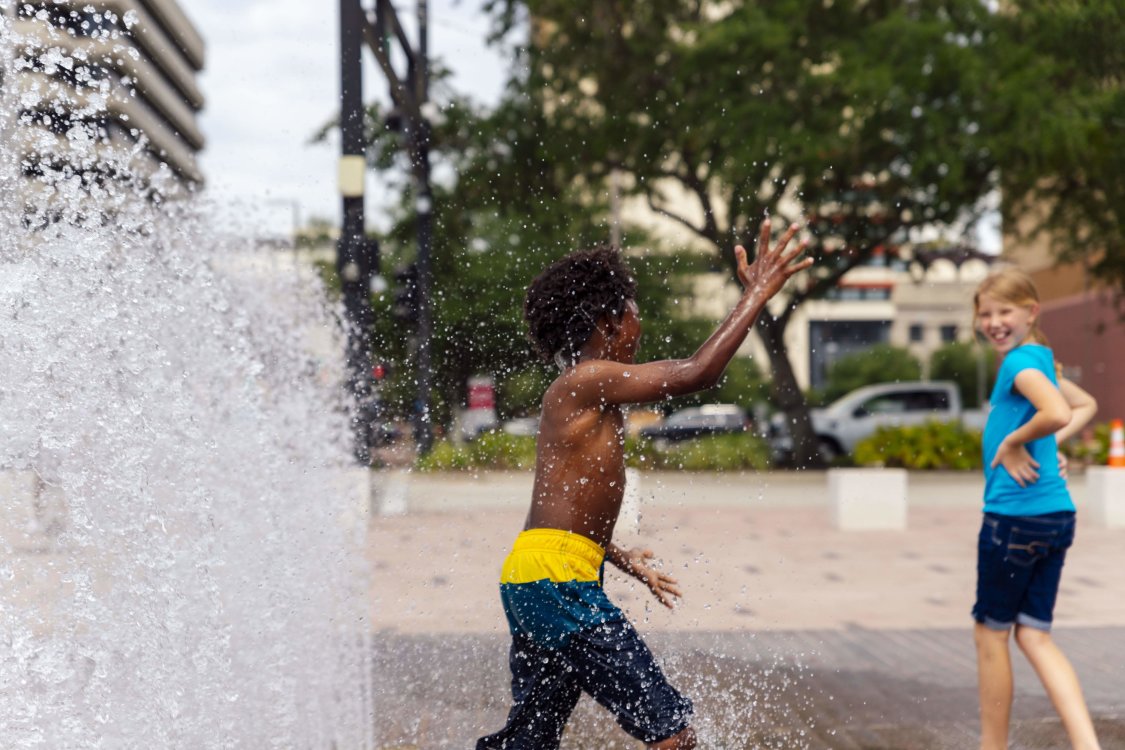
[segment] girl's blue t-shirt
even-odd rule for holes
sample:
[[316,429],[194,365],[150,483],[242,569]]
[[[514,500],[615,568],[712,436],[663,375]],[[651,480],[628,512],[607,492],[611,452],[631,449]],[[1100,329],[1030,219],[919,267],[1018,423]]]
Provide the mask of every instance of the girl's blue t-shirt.
[[1037,344],[1023,344],[1007,354],[1002,362],[990,401],[991,406],[983,436],[983,450],[985,481],[984,512],[1013,516],[1031,516],[1075,509],[1065,482],[1059,472],[1056,437],[1052,434],[1026,444],[1029,453],[1039,464],[1039,479],[1021,488],[1002,465],[990,468],[1002,439],[1031,420],[1036,412],[1034,405],[1015,388],[1015,378],[1022,371],[1032,369],[1042,372],[1053,384],[1058,385],[1052,352],[1048,347]]

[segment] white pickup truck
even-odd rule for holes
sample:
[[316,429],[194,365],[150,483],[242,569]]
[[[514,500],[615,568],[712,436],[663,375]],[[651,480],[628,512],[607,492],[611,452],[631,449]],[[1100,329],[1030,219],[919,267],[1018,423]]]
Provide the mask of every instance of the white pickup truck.
[[[811,409],[810,417],[822,457],[827,461],[854,450],[856,444],[882,427],[895,427],[919,425],[929,421],[960,422],[968,429],[983,429],[987,412],[976,410],[963,410],[958,385],[949,381],[907,381],[866,386],[848,393],[826,407]],[[784,414],[776,414],[771,421],[771,442],[775,461],[785,463],[791,455],[792,443]]]

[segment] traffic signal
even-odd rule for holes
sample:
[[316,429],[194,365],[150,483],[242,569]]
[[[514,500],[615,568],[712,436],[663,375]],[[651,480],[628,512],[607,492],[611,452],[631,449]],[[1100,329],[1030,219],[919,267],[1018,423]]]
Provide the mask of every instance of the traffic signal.
[[396,285],[392,307],[392,316],[400,322],[414,323],[418,320],[419,304],[418,281],[418,273],[416,264],[411,264],[403,268],[396,270],[394,274]]

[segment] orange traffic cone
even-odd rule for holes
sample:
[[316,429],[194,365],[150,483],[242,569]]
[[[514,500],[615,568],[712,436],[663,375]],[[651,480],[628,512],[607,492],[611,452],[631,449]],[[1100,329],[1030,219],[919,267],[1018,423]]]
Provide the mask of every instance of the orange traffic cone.
[[1110,429],[1110,442],[1107,465],[1113,467],[1125,467],[1125,424],[1121,419],[1111,420]]

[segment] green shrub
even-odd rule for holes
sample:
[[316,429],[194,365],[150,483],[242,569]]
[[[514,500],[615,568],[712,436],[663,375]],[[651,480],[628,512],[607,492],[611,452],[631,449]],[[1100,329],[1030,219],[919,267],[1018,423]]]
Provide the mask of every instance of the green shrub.
[[486,469],[491,470],[524,470],[534,468],[536,451],[536,438],[529,436],[514,436],[501,432],[491,431],[483,434],[471,442],[458,446],[447,440],[439,441],[428,455],[420,457],[416,463],[416,469],[423,471],[448,471]]
[[626,445],[626,464],[637,468],[653,470],[712,471],[764,470],[770,467],[770,452],[768,444],[757,435],[745,434],[708,436],[672,444],[664,450],[658,450],[653,441],[640,438],[628,441]]
[[908,350],[886,344],[877,344],[867,349],[844,356],[830,366],[827,375],[827,383],[820,396],[824,403],[830,403],[840,397],[856,389],[868,385],[887,382],[914,381],[921,378],[921,363]]
[[993,378],[996,368],[996,353],[989,347],[979,347],[969,343],[955,342],[944,345],[932,353],[930,363],[930,378],[934,380],[948,380],[957,383],[964,408],[973,409],[981,407],[978,395],[978,377],[983,377],[982,389],[986,399],[991,390]]
[[1102,423],[1095,426],[1090,431],[1084,430],[1081,437],[1077,436],[1062,444],[1061,449],[1064,454],[1077,463],[1098,466],[1103,466],[1107,464],[1110,439],[1110,423]]
[[892,428],[888,427],[880,428],[870,437],[860,442],[854,452],[855,463],[860,466],[878,466],[914,469],[946,469],[963,470],[980,469],[982,464],[981,452],[982,448],[980,431],[967,430],[958,423],[945,423],[933,421],[923,425]]
[[[663,450],[657,448],[653,441],[641,438],[626,439],[625,454],[627,466],[650,470],[716,471],[764,470],[769,468],[769,446],[761,437],[750,434],[703,437],[674,444]],[[513,436],[498,432],[489,432],[468,443],[457,445],[447,440],[437,442],[429,454],[418,459],[415,467],[421,471],[515,470],[534,469],[536,450],[535,437]]]

